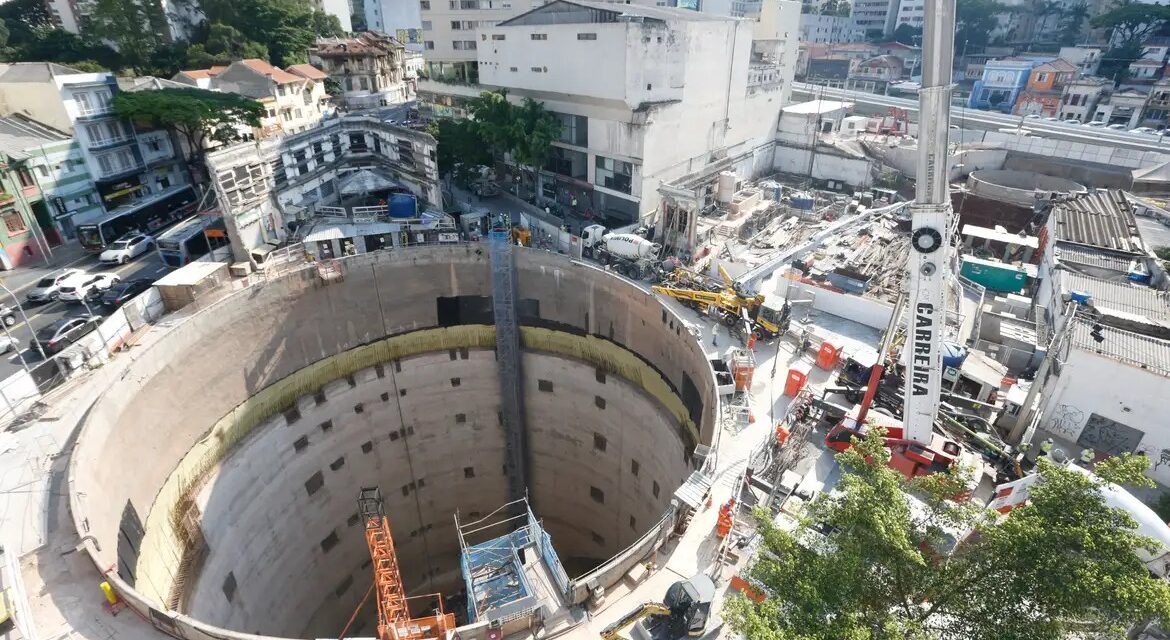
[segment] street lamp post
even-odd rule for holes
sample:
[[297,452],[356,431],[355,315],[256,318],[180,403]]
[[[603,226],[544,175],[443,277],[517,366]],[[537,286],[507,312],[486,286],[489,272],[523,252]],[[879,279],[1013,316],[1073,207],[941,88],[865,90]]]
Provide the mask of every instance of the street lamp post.
[[0,288],[12,298],[23,321],[32,336],[32,343],[43,360],[46,358],[45,354],[39,343],[35,339],[35,333],[32,328],[31,324],[25,312],[16,295],[0,281]]

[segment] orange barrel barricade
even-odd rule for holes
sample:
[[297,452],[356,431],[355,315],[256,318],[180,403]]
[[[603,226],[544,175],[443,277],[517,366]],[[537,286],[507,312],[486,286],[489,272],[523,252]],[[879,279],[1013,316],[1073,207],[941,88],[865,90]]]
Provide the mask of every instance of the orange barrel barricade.
[[775,433],[776,441],[778,446],[783,447],[789,438],[791,433],[784,422],[780,422],[776,424]]
[[841,352],[841,347],[837,347],[826,341],[821,344],[816,357],[816,365],[820,368],[826,370],[832,369],[839,360]]

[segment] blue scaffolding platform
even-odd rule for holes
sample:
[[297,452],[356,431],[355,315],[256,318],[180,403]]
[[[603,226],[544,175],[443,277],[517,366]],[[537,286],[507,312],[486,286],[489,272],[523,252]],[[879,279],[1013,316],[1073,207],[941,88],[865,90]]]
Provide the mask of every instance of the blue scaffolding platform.
[[[571,585],[551,542],[551,538],[531,511],[525,498],[504,505],[485,517],[463,524],[455,515],[461,548],[460,563],[467,590],[468,622],[473,623],[483,621],[502,623],[530,616],[541,617],[563,607]],[[468,538],[483,538],[489,535],[496,536],[481,542],[469,545]]]

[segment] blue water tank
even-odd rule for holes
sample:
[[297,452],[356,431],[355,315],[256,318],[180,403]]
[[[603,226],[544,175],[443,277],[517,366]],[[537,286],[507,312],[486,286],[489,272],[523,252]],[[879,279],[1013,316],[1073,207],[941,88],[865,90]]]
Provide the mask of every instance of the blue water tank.
[[810,210],[814,208],[815,204],[815,200],[806,194],[794,194],[790,200],[791,207],[795,209],[804,210]]
[[413,218],[417,217],[417,200],[415,195],[399,193],[391,195],[389,205],[389,214],[391,218]]
[[943,367],[950,367],[957,368],[961,367],[968,354],[967,348],[957,343],[944,341],[942,345],[941,355]]
[[1085,292],[1075,291],[1071,291],[1069,295],[1071,300],[1081,305],[1088,304],[1091,299],[1091,295]]

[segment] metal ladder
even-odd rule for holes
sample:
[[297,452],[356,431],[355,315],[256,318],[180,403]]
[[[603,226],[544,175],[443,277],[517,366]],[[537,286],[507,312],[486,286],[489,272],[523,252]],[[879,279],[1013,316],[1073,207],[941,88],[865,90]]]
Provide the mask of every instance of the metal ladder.
[[490,255],[493,293],[493,311],[496,330],[497,365],[499,374],[502,424],[505,432],[505,465],[510,501],[527,498],[527,440],[524,420],[520,346],[515,300],[516,289],[512,238],[509,224],[489,232]]

